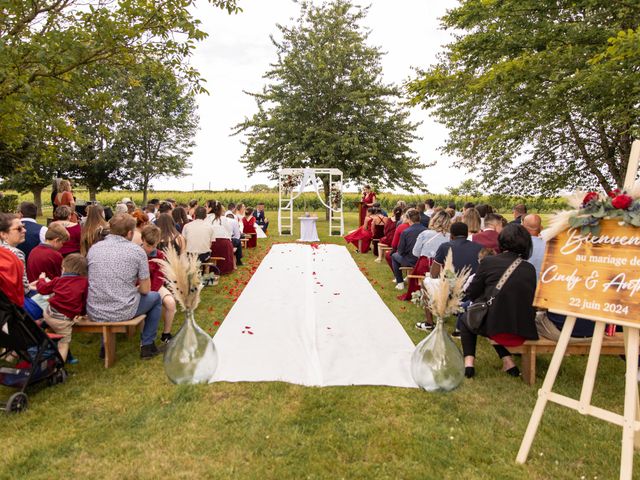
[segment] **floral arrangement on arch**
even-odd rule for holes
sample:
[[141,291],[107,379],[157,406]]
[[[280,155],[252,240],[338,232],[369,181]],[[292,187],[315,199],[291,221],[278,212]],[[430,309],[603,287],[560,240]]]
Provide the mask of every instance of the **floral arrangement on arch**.
[[421,289],[412,294],[412,303],[422,308],[426,311],[430,311],[434,317],[444,319],[459,314],[465,310],[461,307],[461,302],[464,296],[464,288],[470,275],[471,270],[470,267],[466,267],[456,274],[452,259],[452,251],[450,248],[443,266],[438,277],[434,279],[428,278],[426,282],[423,282]]
[[617,188],[605,195],[594,191],[586,192],[578,191],[566,198],[569,204],[574,209],[557,213],[550,221],[548,229],[542,233],[546,240],[552,238],[568,228],[578,228],[584,236],[589,233],[597,236],[600,232],[600,220],[605,219],[620,219],[620,223],[635,227],[640,227],[640,184],[636,183],[630,190],[621,190]]
[[332,206],[337,207],[339,207],[341,203],[343,197],[342,192],[342,184],[340,183],[334,183],[331,187],[330,193],[330,197]]
[[281,181],[281,187],[283,191],[287,194],[291,193],[295,188],[299,186],[301,182],[305,175],[301,173],[294,173],[285,176]]

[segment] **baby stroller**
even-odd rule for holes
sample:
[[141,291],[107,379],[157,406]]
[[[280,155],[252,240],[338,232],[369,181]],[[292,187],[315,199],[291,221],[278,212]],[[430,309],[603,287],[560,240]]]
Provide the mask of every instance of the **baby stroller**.
[[[25,410],[28,406],[28,398],[25,391],[28,386],[47,380],[50,386],[64,382],[68,376],[64,368],[64,362],[58,351],[56,344],[23,310],[10,302],[4,293],[0,291],[0,362],[0,384],[6,386],[18,389],[5,403],[0,402],[0,408],[9,413],[17,413]],[[19,359],[15,365],[9,364],[6,360],[10,355]]]

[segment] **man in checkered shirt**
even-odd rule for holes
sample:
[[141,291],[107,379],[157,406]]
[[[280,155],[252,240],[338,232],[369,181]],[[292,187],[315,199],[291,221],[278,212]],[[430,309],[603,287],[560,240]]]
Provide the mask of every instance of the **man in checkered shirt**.
[[163,344],[159,349],[154,343],[161,314],[161,299],[158,293],[150,290],[150,278],[147,256],[141,247],[131,242],[136,224],[136,220],[125,212],[114,216],[110,221],[110,234],[103,240],[94,244],[87,253],[89,286],[87,302],[87,313],[94,322],[115,322],[126,321],[139,315],[147,314],[141,336],[141,358],[146,359],[153,357],[165,349]]

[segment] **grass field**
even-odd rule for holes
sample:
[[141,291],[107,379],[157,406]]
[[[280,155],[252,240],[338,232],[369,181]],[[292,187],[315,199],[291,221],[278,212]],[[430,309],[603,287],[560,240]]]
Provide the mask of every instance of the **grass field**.
[[[490,479],[617,479],[621,429],[556,406],[548,407],[527,465],[516,465],[515,457],[538,392],[501,372],[500,361],[484,340],[479,342],[476,378],[447,394],[387,387],[345,387],[311,388],[281,383],[227,383],[175,387],[165,378],[160,357],[144,363],[139,359],[136,340],[118,339],[118,361],[113,369],[104,370],[98,357],[99,341],[98,335],[74,335],[73,351],[81,363],[69,368],[71,374],[68,383],[32,393],[30,409],[21,415],[0,418],[3,458],[0,464],[0,478],[48,479],[53,478],[219,478],[282,479],[313,478]],[[214,322],[221,322],[271,244],[298,237],[277,237],[277,225],[272,221],[271,236],[248,254],[246,265],[214,287],[205,288],[197,316],[198,324],[215,334]],[[416,344],[425,335],[412,327],[423,315],[413,304],[396,300],[388,266],[374,263],[373,255],[353,255],[358,264]],[[624,363],[617,358],[603,357],[593,403],[621,413],[624,393]],[[578,397],[586,358],[567,358],[558,380],[557,391]],[[317,227],[322,241],[342,243],[340,237],[327,238],[327,224],[320,221]],[[543,357],[538,366],[538,388],[551,357]],[[347,230],[355,226],[356,214],[347,215]],[[175,331],[183,320],[178,313]]]

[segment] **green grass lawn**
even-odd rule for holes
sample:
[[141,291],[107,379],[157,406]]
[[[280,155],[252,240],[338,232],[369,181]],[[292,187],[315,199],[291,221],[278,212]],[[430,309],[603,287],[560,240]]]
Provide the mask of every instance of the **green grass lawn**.
[[[622,429],[557,406],[549,405],[526,466],[517,465],[514,460],[536,399],[536,390],[500,372],[501,362],[485,341],[480,340],[476,377],[451,393],[427,393],[419,390],[384,387],[344,387],[312,388],[280,383],[221,383],[197,386],[174,386],[165,378],[161,358],[141,362],[136,341],[118,338],[118,363],[106,371],[98,358],[100,340],[97,335],[76,335],[71,347],[81,363],[71,368],[67,384],[32,392],[30,409],[20,415],[0,417],[3,459],[0,465],[0,478],[173,478],[248,478],[252,479],[329,478],[476,479],[617,479]],[[271,213],[270,237],[248,254],[246,265],[232,275],[222,278],[218,286],[206,288],[196,317],[200,325],[213,334],[250,277],[273,242],[293,241],[296,237],[277,237],[276,213]],[[353,257],[416,344],[425,335],[412,327],[423,315],[412,303],[397,301],[387,264],[375,264],[371,254]],[[617,358],[603,357],[593,403],[621,413],[624,390],[624,363]],[[587,357],[567,358],[558,380],[557,391],[578,397]],[[320,220],[317,227],[322,241],[343,243],[340,237],[327,237],[327,224]],[[551,357],[539,360],[538,388]],[[356,226],[356,214],[347,215],[347,230]],[[178,330],[183,318],[178,313],[174,330]]]

